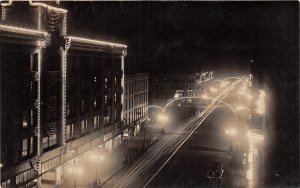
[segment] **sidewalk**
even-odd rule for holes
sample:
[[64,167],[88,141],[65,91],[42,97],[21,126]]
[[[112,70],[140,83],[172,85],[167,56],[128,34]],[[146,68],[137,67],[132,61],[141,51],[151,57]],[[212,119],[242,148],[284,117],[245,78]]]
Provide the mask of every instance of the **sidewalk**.
[[[130,167],[139,156],[143,153],[144,147],[144,132],[140,131],[136,136],[130,139],[125,142],[111,153],[112,157],[114,157],[110,159],[115,160],[114,165],[111,166],[110,174],[105,176],[101,177],[102,182],[101,187],[104,188],[111,188],[115,183],[120,178],[127,172]],[[146,148],[147,148],[157,141],[160,138],[161,134],[161,130],[157,129],[151,129],[146,132],[145,138],[145,142]],[[107,168],[106,171],[108,170]]]

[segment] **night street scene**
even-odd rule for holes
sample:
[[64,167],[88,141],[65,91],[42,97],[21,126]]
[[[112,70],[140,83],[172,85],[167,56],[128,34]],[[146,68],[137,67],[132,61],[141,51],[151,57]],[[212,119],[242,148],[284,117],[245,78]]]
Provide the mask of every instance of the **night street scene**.
[[238,1],[151,1],[47,1],[29,0],[25,1],[1,0],[0,41],[1,87],[1,188],[176,188],[195,187],[199,188],[214,187],[242,188],[269,187],[300,187],[299,152],[300,148],[299,109],[299,1],[287,1],[244,2]]

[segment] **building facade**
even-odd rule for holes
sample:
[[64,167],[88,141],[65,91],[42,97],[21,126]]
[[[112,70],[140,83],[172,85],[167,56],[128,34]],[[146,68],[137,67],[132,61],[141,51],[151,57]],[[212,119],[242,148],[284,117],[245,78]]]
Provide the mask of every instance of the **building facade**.
[[182,90],[180,91],[185,91],[192,90],[195,88],[197,75],[195,74],[174,74],[170,75],[160,74],[151,74],[149,78],[149,104],[153,105],[154,104],[158,105],[162,105],[166,103],[168,99],[173,98],[177,91]]
[[10,1],[1,3],[2,12],[0,25],[1,93],[1,186],[5,188],[14,187],[41,187],[50,182],[59,185],[63,184],[66,168],[78,162],[80,158],[93,148],[101,148],[108,151],[120,145],[123,124],[122,117],[124,75],[123,70],[127,46],[120,44],[76,37],[68,36],[67,29],[67,10],[59,8],[55,2],[43,3],[29,1],[25,2],[17,2]]
[[125,82],[124,105],[124,125],[125,123],[124,131],[124,135],[123,133],[124,139],[125,139],[131,136],[133,136],[139,131],[141,122],[145,121],[147,117],[148,113],[148,85],[149,75],[147,74],[136,74],[134,75],[125,75]]

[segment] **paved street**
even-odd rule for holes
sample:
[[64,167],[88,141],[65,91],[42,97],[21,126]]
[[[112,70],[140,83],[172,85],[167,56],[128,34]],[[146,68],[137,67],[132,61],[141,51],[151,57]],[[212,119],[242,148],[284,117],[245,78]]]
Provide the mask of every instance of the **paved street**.
[[[224,130],[224,124],[232,122],[232,116],[226,117],[222,114],[215,112],[209,117],[203,123],[193,134],[188,140],[178,151],[149,184],[147,187],[187,187],[203,186],[205,187],[210,185],[206,176],[212,162],[215,160],[223,163],[225,172],[224,172],[221,184],[222,186],[231,187],[245,187],[247,183],[245,177],[246,167],[242,164],[243,154],[236,152],[229,152],[229,142]],[[129,187],[143,187],[153,176],[170,155],[165,155],[156,162],[144,167],[148,169],[142,172],[138,172],[137,177],[126,186]],[[126,174],[131,173],[128,169],[124,169],[113,178],[115,180],[108,182],[110,183],[103,186],[106,187],[110,187],[114,184],[116,187],[116,182]],[[160,142],[169,137],[173,134],[173,130],[171,128],[168,134],[164,136]],[[179,128],[178,125],[173,125],[173,129]],[[139,165],[135,164],[135,168],[137,169]],[[156,148],[156,145],[151,146]],[[147,149],[151,150],[152,148]]]
[[151,182],[148,187],[206,187],[210,185],[207,177],[206,179],[207,172],[210,168],[212,162],[215,160],[224,164],[224,171],[223,178],[221,182],[221,186],[228,187],[245,187],[246,183],[245,174],[246,170],[242,162],[244,156],[239,153],[233,152],[229,152],[229,144],[224,132],[224,126],[222,126],[222,122],[224,122],[224,117],[217,117],[216,113],[211,115],[215,118],[211,118],[204,122],[204,126],[198,128],[191,137],[175,155],[156,177]]

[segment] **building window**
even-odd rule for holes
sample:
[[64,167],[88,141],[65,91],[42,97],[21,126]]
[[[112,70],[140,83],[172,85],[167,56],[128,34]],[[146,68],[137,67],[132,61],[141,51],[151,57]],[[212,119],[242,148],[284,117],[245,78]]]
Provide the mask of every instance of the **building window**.
[[38,53],[33,53],[35,54],[31,54],[30,59],[30,70],[32,71],[36,71],[34,72],[38,71]]
[[98,120],[97,116],[94,116],[94,128],[97,128],[98,124]]
[[94,109],[98,108],[97,107],[97,100],[95,96],[94,101]]
[[58,135],[54,134],[48,137],[44,137],[42,141],[43,143],[43,149],[44,149],[57,144],[57,136]]
[[81,101],[81,112],[84,112],[85,108],[84,109],[85,102],[83,98]]
[[23,114],[23,120],[22,124],[23,128],[29,127],[28,126],[28,119],[26,111],[24,111]]
[[34,138],[32,136],[30,139],[30,155],[34,154],[33,153],[33,148]]
[[57,143],[56,139],[57,141],[57,136],[55,133],[53,136],[52,134],[49,138],[49,147],[55,145]]
[[70,105],[69,101],[66,105],[66,115],[69,116],[70,114]]
[[105,125],[109,124],[110,119],[109,115],[105,115],[104,118],[104,123]]
[[105,88],[107,88],[108,84],[108,80],[109,79],[105,78],[105,86],[104,84]]
[[108,98],[106,94],[104,100],[105,107],[107,104],[107,99],[108,101],[107,97]]
[[81,123],[81,132],[82,134],[87,132],[87,120],[82,120]]
[[27,139],[23,139],[22,144],[22,157],[26,157],[28,154],[28,139],[26,138]]
[[30,125],[33,126],[34,122],[33,120],[34,116],[33,109],[31,109],[30,112]]
[[1,183],[1,187],[4,188],[11,188],[11,186],[10,179],[6,180],[6,181]]
[[74,124],[69,124],[71,125],[67,125],[66,128],[66,139],[70,139],[74,137],[73,136]]
[[[37,171],[33,169],[29,169],[31,170],[28,170],[17,175],[16,178],[16,185],[26,182],[29,180],[31,180],[35,178],[36,178],[37,174]],[[10,188],[8,187],[10,186],[6,187],[6,188]],[[17,187],[19,187],[18,185]],[[9,183],[10,185],[10,182]]]

